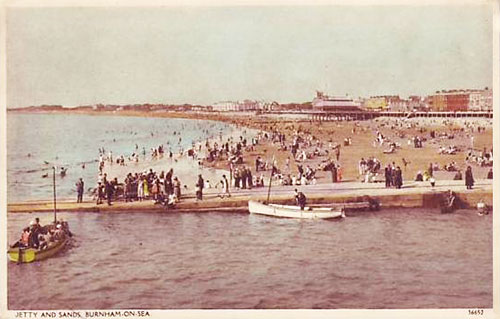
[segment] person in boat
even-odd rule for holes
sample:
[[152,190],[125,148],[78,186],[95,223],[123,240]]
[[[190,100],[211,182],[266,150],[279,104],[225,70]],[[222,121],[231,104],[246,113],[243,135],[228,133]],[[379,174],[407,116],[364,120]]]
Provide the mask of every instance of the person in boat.
[[30,229],[29,227],[25,227],[22,232],[20,240],[18,240],[13,246],[12,244],[12,248],[18,248],[16,247],[23,248],[29,247]]
[[450,190],[447,191],[445,200],[444,204],[444,207],[442,207],[442,213],[450,213],[454,211],[456,207],[456,198],[455,193]]
[[63,228],[61,224],[57,224],[56,227],[56,231],[54,233],[54,237],[53,237],[56,241],[64,239],[66,237],[66,233]]
[[40,227],[39,223],[38,223],[35,221],[31,221],[30,224],[30,229],[29,244],[28,242],[29,247],[38,248],[40,243],[39,243]]
[[296,190],[295,188],[295,199],[298,206],[300,206],[300,209],[303,210],[306,205],[307,198],[306,197],[303,192],[298,192],[297,188]]
[[42,235],[43,234],[39,235],[39,240],[40,244],[39,249],[42,250],[49,248],[50,248],[50,243],[54,241],[53,234],[52,236],[53,231],[49,230],[46,234]]

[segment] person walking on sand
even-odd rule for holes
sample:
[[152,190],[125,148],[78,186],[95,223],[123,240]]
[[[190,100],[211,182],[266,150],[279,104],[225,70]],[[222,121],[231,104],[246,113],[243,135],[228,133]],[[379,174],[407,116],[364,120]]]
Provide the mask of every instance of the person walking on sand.
[[472,189],[472,188],[474,184],[474,180],[471,166],[468,166],[465,173],[465,184],[467,189]]

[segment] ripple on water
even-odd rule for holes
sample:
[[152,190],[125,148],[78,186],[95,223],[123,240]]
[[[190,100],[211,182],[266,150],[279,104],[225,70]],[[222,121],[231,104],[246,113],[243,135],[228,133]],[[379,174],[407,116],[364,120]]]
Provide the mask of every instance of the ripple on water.
[[[492,254],[491,219],[481,219],[473,214],[437,216],[438,212],[411,210],[392,210],[345,219],[340,223],[303,223],[295,221],[231,214],[152,215],[148,214],[60,214],[70,224],[75,235],[75,244],[62,254],[42,262],[23,265],[8,264],[8,309],[54,309],[165,308],[373,308],[458,307],[492,306]],[[8,238],[17,238],[18,232],[26,222],[26,216],[8,214]],[[40,280],[51,290],[43,293],[22,290],[22,283]],[[136,250],[140,241],[143,245]]]

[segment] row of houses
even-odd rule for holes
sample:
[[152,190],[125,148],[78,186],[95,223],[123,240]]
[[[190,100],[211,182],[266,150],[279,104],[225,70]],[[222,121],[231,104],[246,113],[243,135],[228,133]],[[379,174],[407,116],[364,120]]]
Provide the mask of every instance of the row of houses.
[[303,110],[310,109],[323,111],[356,110],[386,111],[405,112],[416,110],[423,111],[445,111],[449,112],[464,111],[493,111],[492,94],[492,90],[487,87],[483,89],[449,90],[436,91],[433,95],[423,96],[413,95],[406,98],[402,98],[398,95],[388,95],[372,96],[368,98],[352,98],[348,96],[331,96],[317,90],[315,97],[311,103],[307,103],[288,105],[283,105],[276,102],[269,102],[252,100],[234,101],[225,101],[214,103],[209,107],[212,111],[227,112],[263,111],[296,109],[298,108]]
[[401,98],[396,95],[374,96],[362,100],[361,104],[363,109],[372,110],[399,111],[410,111],[414,110],[433,111],[446,111],[450,112],[463,111],[493,111],[492,90],[486,87],[485,89],[449,90],[436,91],[434,94],[423,97],[419,96],[411,96],[406,99]]

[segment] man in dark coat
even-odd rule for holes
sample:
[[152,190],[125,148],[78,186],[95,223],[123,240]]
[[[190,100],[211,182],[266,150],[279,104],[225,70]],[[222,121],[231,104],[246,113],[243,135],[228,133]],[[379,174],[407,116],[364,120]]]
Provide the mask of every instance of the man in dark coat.
[[395,171],[395,184],[396,188],[400,189],[403,183],[402,172],[400,167],[398,165]]
[[390,164],[388,164],[385,169],[385,187],[387,188],[391,187],[393,178],[392,173],[393,173]]
[[467,189],[472,189],[472,188],[474,184],[474,180],[472,171],[471,166],[468,166],[465,173],[465,184]]
[[332,179],[332,183],[336,183],[337,181],[337,168],[335,163],[331,163],[330,165],[331,165],[330,169],[331,171]]
[[101,182],[98,182],[97,191],[97,201],[96,203],[97,205],[102,204],[102,200],[104,197],[104,195],[103,186]]
[[105,189],[107,201],[108,205],[111,205],[113,193],[114,193],[114,186],[112,182],[106,181],[105,185]]
[[253,185],[253,178],[252,173],[250,168],[247,168],[247,172],[248,188],[251,189],[252,189]]
[[197,200],[202,200],[203,191],[204,185],[204,179],[203,179],[201,174],[199,174],[197,184],[196,183],[197,190],[196,192]]

